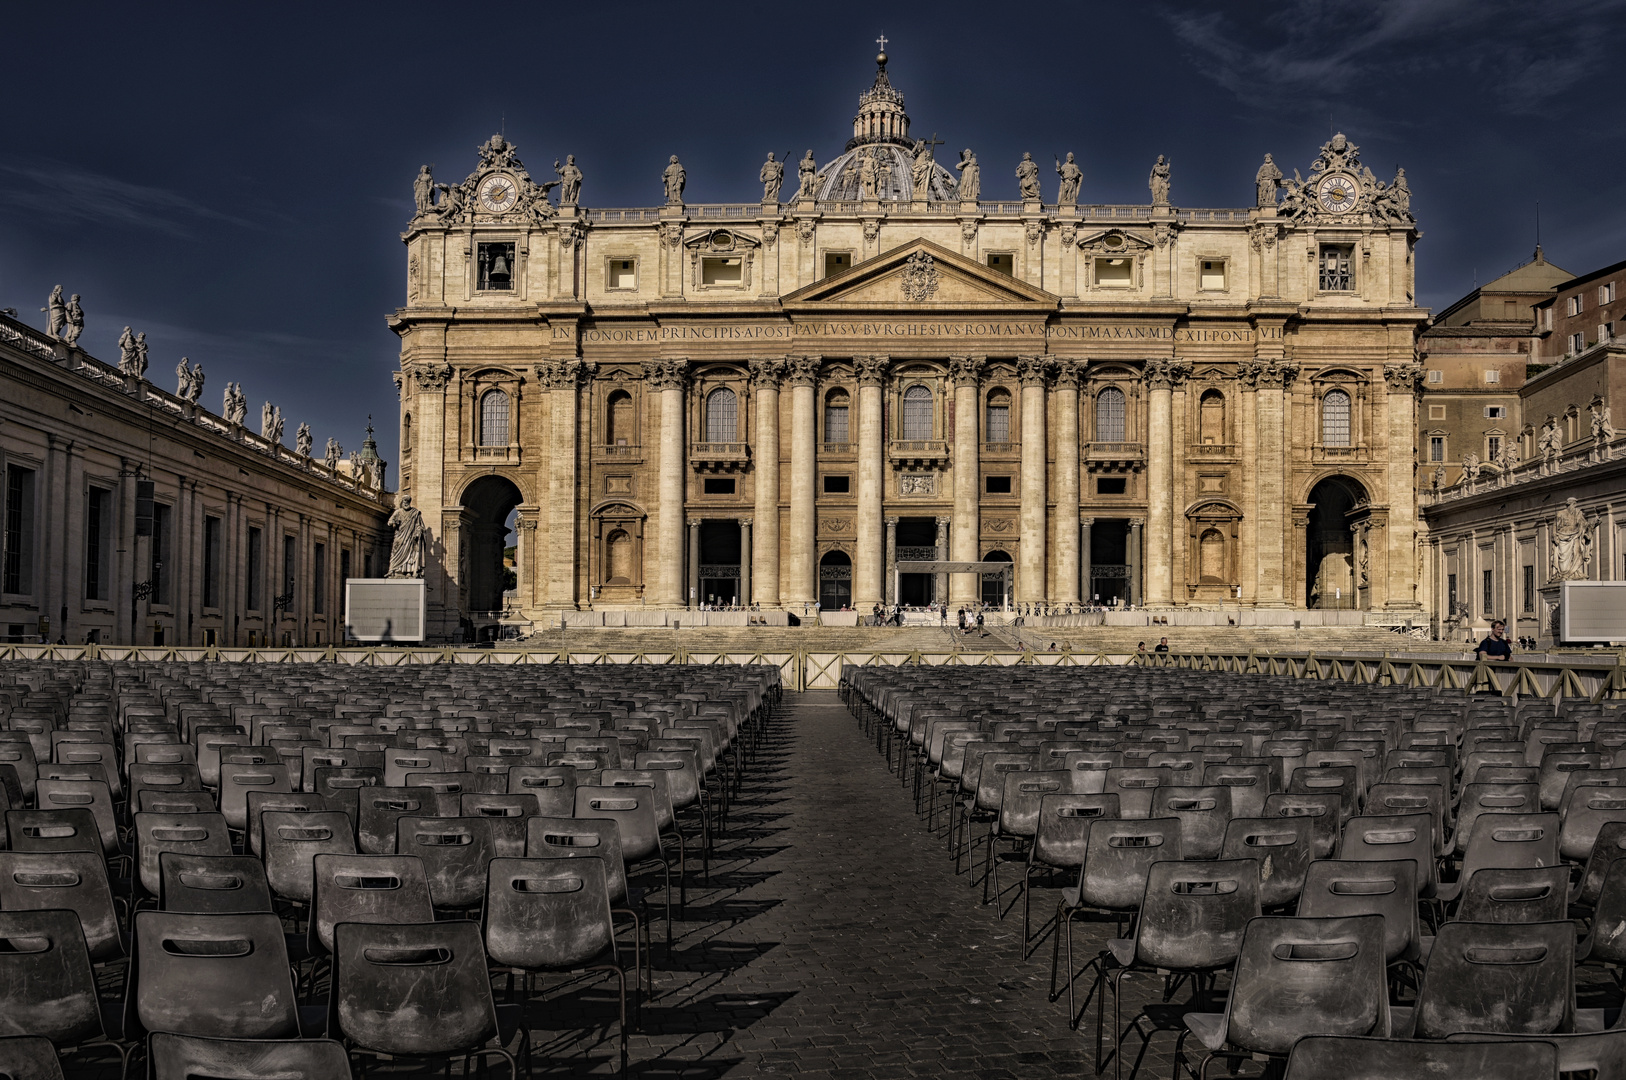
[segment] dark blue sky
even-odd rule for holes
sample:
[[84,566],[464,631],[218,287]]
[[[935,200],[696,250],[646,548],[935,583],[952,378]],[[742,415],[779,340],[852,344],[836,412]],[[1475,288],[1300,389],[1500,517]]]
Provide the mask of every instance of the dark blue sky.
[[204,364],[211,410],[228,380],[243,383],[252,420],[269,397],[295,426],[310,421],[318,447],[331,435],[354,450],[369,411],[378,417],[382,453],[396,460],[392,383],[398,345],[384,318],[404,300],[403,230],[417,166],[432,161],[442,181],[467,175],[479,143],[502,125],[535,176],[550,177],[552,160],[574,152],[585,173],[584,206],[655,206],[666,155],[682,155],[691,202],[754,201],[764,153],[812,148],[821,163],[842,149],[882,31],[916,132],[978,151],[987,198],[1015,198],[1014,161],[1075,151],[1085,171],[1083,202],[1147,202],[1146,171],[1159,152],[1172,158],[1176,205],[1247,206],[1262,153],[1305,171],[1333,126],[1348,134],[1380,177],[1406,166],[1420,225],[1419,302],[1437,309],[1531,255],[1538,199],[1547,258],[1577,273],[1626,257],[1626,132],[1618,80],[1626,0],[1424,0],[1358,4],[1306,3],[969,5],[870,4],[841,9],[744,4],[10,5],[0,92],[8,106],[0,162],[0,302],[43,326],[38,310],[54,283],[84,295],[87,349],[113,362],[121,326],[147,330],[157,380],[168,388],[180,354]]

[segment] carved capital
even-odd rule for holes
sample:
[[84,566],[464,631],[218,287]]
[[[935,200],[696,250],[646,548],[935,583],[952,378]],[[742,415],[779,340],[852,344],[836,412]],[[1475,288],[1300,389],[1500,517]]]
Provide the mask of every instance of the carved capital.
[[1025,222],[1025,238],[1029,246],[1036,246],[1042,237],[1043,233],[1043,224],[1041,221],[1032,220]]
[[519,517],[516,521],[516,527],[522,531],[530,532],[538,530],[539,522],[535,517]]
[[1147,519],[1144,517],[1132,517],[1128,519],[1132,529],[1143,529]]
[[597,371],[598,365],[596,361],[576,359],[562,361],[564,378],[568,384],[578,386],[590,380]]
[[658,229],[660,240],[675,250],[679,248],[682,242],[683,228],[682,223],[668,222],[659,224]]
[[658,391],[675,390],[684,390],[687,380],[689,362],[685,359],[667,359],[647,362],[644,367],[644,374],[652,390]]
[[413,367],[410,372],[417,383],[420,392],[443,392],[454,373],[450,364],[424,364]]
[[1043,387],[1051,364],[1047,357],[1039,356],[1017,357],[1017,370],[1020,383],[1024,388],[1037,386]]
[[1256,389],[1263,366],[1259,361],[1241,361],[1237,366],[1237,379],[1245,391],[1252,391]]
[[1403,362],[1404,363],[1386,365],[1383,372],[1389,391],[1393,393],[1418,392],[1423,375],[1423,369],[1421,363]]
[[764,246],[769,249],[773,249],[777,241],[779,227],[776,223],[770,222],[765,222],[762,226],[762,235]]
[[949,361],[951,383],[955,386],[978,386],[981,373],[986,364],[986,358],[979,356],[954,356]]
[[1289,388],[1298,377],[1299,367],[1296,363],[1283,361],[1272,361],[1261,366],[1258,378],[1259,385],[1268,388]]
[[1059,389],[1074,391],[1078,390],[1085,366],[1076,360],[1055,360],[1053,364],[1055,386]]
[[744,529],[750,529],[753,525],[753,518],[749,517],[743,517],[738,519],[739,525]]
[[786,361],[782,358],[761,358],[750,360],[749,365],[751,385],[756,389],[777,391],[786,371]]
[[884,384],[886,373],[890,362],[887,356],[870,356],[868,357],[854,357],[854,364],[857,380],[860,386],[879,386]]
[[786,361],[785,380],[790,386],[815,386],[822,358],[815,356],[800,356],[790,358]]
[[1142,377],[1151,390],[1170,390],[1186,381],[1192,370],[1190,362],[1175,360],[1152,360],[1147,362]]
[[812,244],[815,236],[816,222],[812,219],[799,219],[796,226],[798,237],[802,245],[807,246]]

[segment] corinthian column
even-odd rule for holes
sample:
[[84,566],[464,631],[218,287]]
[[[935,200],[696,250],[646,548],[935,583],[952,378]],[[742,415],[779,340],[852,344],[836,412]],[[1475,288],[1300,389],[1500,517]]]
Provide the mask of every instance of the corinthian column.
[[1080,568],[1078,516],[1079,504],[1078,417],[1080,366],[1076,361],[1064,360],[1056,364],[1055,395],[1057,410],[1055,437],[1056,457],[1055,580],[1050,599],[1061,604],[1078,603],[1080,596]]
[[814,402],[814,389],[820,364],[820,357],[794,357],[788,362],[786,380],[791,385],[792,405],[789,565],[785,570],[781,592],[784,603],[810,605],[816,599],[815,560],[815,520],[814,516],[816,436]]
[[1049,362],[1045,357],[1020,357],[1017,362],[1021,391],[1020,534],[1017,590],[1015,599],[1019,602],[1043,602],[1046,594],[1046,557],[1047,465],[1045,377]]
[[854,572],[854,608],[866,611],[883,598],[882,519],[884,475],[883,466],[884,442],[882,395],[888,359],[883,356],[854,358],[859,388],[858,484],[856,506],[856,553]]
[[1286,523],[1284,515],[1288,500],[1286,488],[1286,427],[1285,390],[1292,385],[1298,370],[1296,365],[1273,360],[1261,366],[1258,373],[1255,409],[1255,483],[1257,528],[1258,604],[1267,608],[1287,605],[1288,563],[1285,548]]
[[[1415,515],[1416,496],[1413,457],[1413,434],[1416,430],[1416,404],[1422,370],[1420,363],[1403,363],[1385,366],[1388,429],[1387,434],[1387,528],[1380,533],[1387,546],[1387,586],[1386,609],[1409,610],[1418,608],[1413,578],[1416,572],[1415,547],[1416,522]],[[1517,610],[1511,602],[1506,610]],[[1513,577],[1506,578],[1511,589]]]
[[756,537],[750,553],[751,576],[755,591],[755,601],[765,607],[776,607],[780,604],[779,543],[780,454],[779,449],[779,383],[786,365],[782,359],[763,359],[751,361],[751,375],[754,392],[753,406],[756,419],[756,440],[753,449]]
[[550,407],[548,494],[547,565],[542,575],[544,603],[552,608],[572,608],[576,606],[578,535],[576,508],[580,390],[585,379],[591,376],[596,364],[579,360],[564,360],[539,365],[536,370],[540,385],[548,391]]
[[[986,359],[982,357],[953,357],[950,361],[951,378],[954,388],[955,425],[952,463],[954,503],[950,539],[952,561],[977,561],[979,557],[980,506],[979,419],[979,376]],[[950,602],[956,605],[973,604],[980,600],[980,574],[953,574],[950,579]]]
[[1147,362],[1144,377],[1149,389],[1149,411],[1147,429],[1148,512],[1143,559],[1145,579],[1145,601],[1148,606],[1168,606],[1173,600],[1172,566],[1174,461],[1173,453],[1172,386],[1189,372],[1189,365],[1177,361],[1153,360]]
[[671,608],[684,606],[685,443],[684,430],[684,390],[687,372],[687,360],[662,360],[646,366],[646,377],[660,404],[659,457],[657,492],[657,565],[651,601],[654,606]]

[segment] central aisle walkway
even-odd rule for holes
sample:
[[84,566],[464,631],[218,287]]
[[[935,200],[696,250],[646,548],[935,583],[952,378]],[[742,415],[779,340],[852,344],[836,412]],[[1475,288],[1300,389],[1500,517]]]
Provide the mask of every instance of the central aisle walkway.
[[[1080,1032],[1068,1030],[1065,1001],[1048,1003],[1049,939],[1025,962],[1020,959],[1021,905],[1001,920],[970,886],[970,874],[955,876],[941,829],[929,836],[911,798],[833,692],[789,696],[730,816],[728,837],[718,848],[708,889],[693,874],[686,920],[680,920],[671,961],[660,946],[662,923],[655,919],[657,1000],[645,1006],[643,1032],[633,1037],[632,1075],[654,1077],[789,1075],[851,1077],[1016,1078],[1093,1075],[1093,1006]],[[581,1040],[581,1029],[603,1023],[605,1000],[598,989],[584,996],[567,989],[558,1012],[536,1010],[538,1076],[612,1072],[613,1041]],[[1057,891],[1044,888],[1034,899],[1036,925],[1054,912]],[[1102,932],[1081,926],[1074,939],[1084,957],[1099,948]],[[1167,1073],[1166,1055],[1150,1056],[1142,1075]]]

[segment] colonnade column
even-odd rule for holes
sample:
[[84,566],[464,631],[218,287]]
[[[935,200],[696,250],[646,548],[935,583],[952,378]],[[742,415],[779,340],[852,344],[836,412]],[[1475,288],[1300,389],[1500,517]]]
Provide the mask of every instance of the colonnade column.
[[[1409,362],[1385,366],[1387,417],[1387,484],[1388,526],[1385,532],[1387,563],[1385,609],[1413,610],[1419,607],[1414,590],[1416,514],[1414,435],[1417,430],[1416,405],[1422,371],[1421,364]],[[1515,610],[1511,602],[1508,611]]]
[[[884,602],[889,606],[896,603],[896,529],[900,519],[896,517],[887,517],[884,522],[885,528],[884,585]],[[862,609],[871,605],[855,605]]]
[[1129,562],[1129,586],[1130,592],[1129,603],[1133,606],[1140,606],[1143,601],[1143,529],[1145,518],[1132,518],[1129,523],[1130,528],[1128,558]]
[[[940,561],[948,560],[950,517],[936,517],[937,530],[936,539],[935,558]],[[939,573],[935,575],[933,599],[936,604],[945,604],[947,597],[947,573]]]
[[739,604],[746,607],[751,604],[752,568],[752,528],[753,522],[751,518],[741,518],[739,522],[741,537],[740,579]]
[[789,526],[789,565],[783,576],[781,593],[784,603],[810,605],[816,599],[815,534],[815,505],[816,441],[814,389],[820,364],[820,357],[804,356],[790,359],[787,366],[787,380],[791,386],[792,404],[791,463]]
[[[577,523],[576,518],[579,410],[580,392],[583,381],[597,365],[579,360],[568,360],[540,367],[538,372],[549,392],[551,411],[548,535],[546,603],[549,607],[572,608],[576,606]],[[661,470],[666,470],[664,418]],[[678,435],[678,457],[682,453],[680,413]],[[681,470],[679,476],[679,497],[681,501]],[[677,393],[681,411],[681,388]]]
[[1091,546],[1093,517],[1082,517],[1079,523],[1079,534],[1080,566],[1079,573],[1083,602],[1088,603],[1093,602],[1094,595],[1091,583]]
[[[979,560],[980,490],[979,374],[985,362],[984,357],[952,357],[949,363],[954,390],[955,425],[953,447],[953,490],[954,500],[950,560],[969,562]],[[955,574],[950,576],[950,602],[956,605],[975,604],[980,598],[980,574]]]
[[758,602],[765,607],[777,607],[780,602],[779,557],[779,506],[780,490],[779,467],[779,382],[784,372],[785,362],[781,359],[763,359],[750,362],[754,393],[753,406],[756,418],[756,444],[753,448],[753,461],[756,521],[760,523],[758,534],[759,543],[752,547],[747,560],[742,559],[742,567],[748,565],[752,568],[751,579],[759,595],[753,598],[746,589],[741,597],[744,603]]
[[1080,584],[1080,535],[1076,524],[1077,510],[1079,506],[1078,413],[1081,366],[1077,361],[1063,360],[1056,363],[1055,396],[1057,411],[1055,436],[1056,456],[1055,580],[1050,599],[1056,603],[1070,604],[1079,602],[1081,589],[1087,590],[1087,583]]
[[884,356],[854,358],[858,384],[858,444],[856,518],[856,556],[854,560],[853,603],[857,610],[868,610],[885,595],[891,603],[890,557],[883,570],[880,526],[883,512],[885,435],[882,404],[883,386],[889,359]]
[[687,521],[687,587],[684,591],[685,601],[689,609],[696,609],[705,598],[700,592],[700,536],[701,522],[699,519]]
[[657,562],[652,602],[654,606],[671,608],[684,606],[684,521],[685,515],[684,394],[687,372],[687,360],[660,360],[646,367],[646,378],[660,400],[658,495]]
[[1156,606],[1169,606],[1173,599],[1173,451],[1172,386],[1189,371],[1189,365],[1176,361],[1152,360],[1147,362],[1143,376],[1150,392],[1147,429],[1148,529],[1143,550],[1146,604]]
[[1288,438],[1287,391],[1297,376],[1298,366],[1273,360],[1259,368],[1255,407],[1256,448],[1254,489],[1256,494],[1258,590],[1256,603],[1264,607],[1288,607],[1288,588],[1290,559],[1297,559],[1284,550],[1286,531],[1285,509],[1289,503],[1286,478],[1286,443]]
[[1019,555],[1016,602],[1037,602],[1046,599],[1046,556],[1047,464],[1045,376],[1049,361],[1044,357],[1021,357],[1016,361],[1021,385],[1021,455],[1020,468]]

